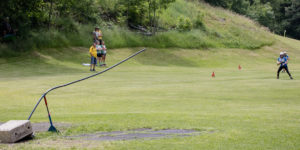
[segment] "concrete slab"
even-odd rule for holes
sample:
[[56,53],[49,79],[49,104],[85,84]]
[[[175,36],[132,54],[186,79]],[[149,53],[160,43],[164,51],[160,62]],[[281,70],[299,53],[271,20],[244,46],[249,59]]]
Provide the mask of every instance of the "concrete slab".
[[12,120],[5,123],[0,126],[0,143],[14,143],[24,138],[33,134],[32,126],[31,125],[30,121],[26,120]]

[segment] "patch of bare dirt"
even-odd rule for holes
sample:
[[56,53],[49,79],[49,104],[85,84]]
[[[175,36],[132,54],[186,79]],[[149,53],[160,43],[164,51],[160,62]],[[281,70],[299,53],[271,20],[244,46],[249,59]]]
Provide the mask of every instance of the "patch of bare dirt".
[[148,140],[166,138],[182,137],[195,136],[200,135],[206,133],[211,133],[213,132],[204,131],[200,131],[188,129],[172,129],[158,130],[146,129],[142,128],[144,129],[138,129],[126,131],[120,131],[106,132],[102,132],[90,134],[85,134],[74,136],[68,136],[65,138],[72,139],[80,139],[96,141],[111,141],[126,140],[130,140],[143,139]]

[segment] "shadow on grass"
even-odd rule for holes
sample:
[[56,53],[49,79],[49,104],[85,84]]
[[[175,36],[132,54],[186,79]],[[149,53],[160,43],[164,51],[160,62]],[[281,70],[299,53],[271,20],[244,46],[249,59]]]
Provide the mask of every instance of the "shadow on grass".
[[[66,73],[82,73],[84,68],[78,63],[84,59],[84,61],[88,61],[88,59],[83,57],[82,52],[78,52],[74,51],[65,52],[65,50],[53,50],[45,52],[32,52],[22,56],[6,58],[0,58],[0,77],[24,77],[31,76],[52,75]],[[72,66],[72,64],[78,64],[79,68]]]
[[[28,77],[32,76],[53,75],[66,74],[79,73],[83,73],[88,72],[89,68],[81,65],[83,63],[87,63],[90,61],[90,57],[88,53],[88,48],[65,48],[61,49],[50,49],[42,51],[36,51],[21,55],[17,57],[1,58],[0,61],[0,77]],[[164,66],[172,66],[193,67],[197,67],[197,64],[190,60],[186,58],[181,57],[180,54],[176,55],[173,51],[178,51],[178,49],[151,49],[151,48],[146,51],[133,59],[140,63],[145,65]],[[137,48],[133,48],[130,52],[133,53],[137,51]],[[113,59],[113,62],[119,60]]]

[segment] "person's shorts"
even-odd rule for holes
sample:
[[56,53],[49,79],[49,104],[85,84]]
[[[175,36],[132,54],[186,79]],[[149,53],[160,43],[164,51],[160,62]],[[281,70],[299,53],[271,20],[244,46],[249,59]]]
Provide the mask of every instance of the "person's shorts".
[[6,42],[10,42],[16,39],[16,35],[12,34],[7,34],[3,37],[3,41]]
[[102,50],[101,54],[102,52],[102,55],[106,56],[106,51]]
[[95,57],[91,56],[91,64],[97,64],[97,59]]
[[100,50],[97,50],[97,57],[102,57],[102,54]]
[[101,51],[97,51],[97,56],[99,57],[106,56],[106,51],[100,50]]

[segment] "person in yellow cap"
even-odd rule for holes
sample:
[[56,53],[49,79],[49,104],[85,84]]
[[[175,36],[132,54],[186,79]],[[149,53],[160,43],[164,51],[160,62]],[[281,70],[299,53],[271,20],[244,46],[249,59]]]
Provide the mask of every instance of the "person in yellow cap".
[[94,44],[90,47],[89,51],[91,58],[90,71],[96,71],[95,68],[95,67],[97,63],[97,48],[96,47],[98,42],[94,42]]

